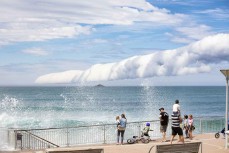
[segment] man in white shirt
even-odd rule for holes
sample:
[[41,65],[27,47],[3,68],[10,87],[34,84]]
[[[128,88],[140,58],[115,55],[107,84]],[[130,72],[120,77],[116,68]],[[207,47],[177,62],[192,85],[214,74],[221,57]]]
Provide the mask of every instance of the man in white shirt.
[[179,100],[175,100],[175,104],[173,106],[173,111],[174,115],[179,114],[180,116],[180,109]]

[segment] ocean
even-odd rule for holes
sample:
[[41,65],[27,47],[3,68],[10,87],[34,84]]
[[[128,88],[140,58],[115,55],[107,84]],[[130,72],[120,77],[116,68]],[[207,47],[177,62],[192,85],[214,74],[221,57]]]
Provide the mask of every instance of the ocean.
[[115,117],[123,113],[127,116],[128,122],[157,120],[159,115],[159,108],[164,107],[166,112],[170,114],[172,113],[172,106],[177,98],[178,100],[179,98],[182,114],[191,114],[195,117],[207,117],[224,116],[225,112],[225,86],[175,86],[153,87],[133,87],[73,87],[0,87],[0,128],[44,128],[59,127],[102,124],[115,122]]

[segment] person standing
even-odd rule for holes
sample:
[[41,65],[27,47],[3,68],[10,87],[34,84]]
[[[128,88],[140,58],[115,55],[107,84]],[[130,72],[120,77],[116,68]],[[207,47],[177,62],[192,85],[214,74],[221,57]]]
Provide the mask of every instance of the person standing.
[[167,112],[165,112],[163,107],[159,109],[160,111],[160,117],[159,115],[160,123],[160,131],[162,134],[162,142],[166,142],[166,132],[168,124],[169,118],[169,116]]
[[188,115],[184,115],[183,125],[183,129],[185,132],[186,138],[189,138],[188,129]]
[[188,131],[190,140],[192,140],[193,137],[192,132],[194,129],[193,115],[190,114],[188,118]]
[[182,123],[182,119],[179,114],[174,113],[171,115],[172,119],[171,127],[172,129],[172,134],[170,142],[172,145],[172,142],[174,138],[178,133],[179,136],[179,140],[178,142],[184,143],[183,131],[181,127],[180,126],[181,121]]
[[125,116],[125,114],[121,114],[120,125],[118,126],[117,139],[117,144],[119,144],[119,139],[121,135],[121,143],[123,146],[124,135],[126,127],[127,120]]

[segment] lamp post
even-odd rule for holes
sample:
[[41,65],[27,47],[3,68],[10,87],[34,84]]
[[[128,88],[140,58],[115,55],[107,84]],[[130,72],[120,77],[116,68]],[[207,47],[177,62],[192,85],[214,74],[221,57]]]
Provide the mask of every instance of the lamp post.
[[[229,69],[224,69],[226,70],[220,70],[224,75],[226,78],[226,105],[225,120],[225,132],[228,131],[228,87],[229,73]],[[228,134],[225,134],[225,149],[228,149]]]

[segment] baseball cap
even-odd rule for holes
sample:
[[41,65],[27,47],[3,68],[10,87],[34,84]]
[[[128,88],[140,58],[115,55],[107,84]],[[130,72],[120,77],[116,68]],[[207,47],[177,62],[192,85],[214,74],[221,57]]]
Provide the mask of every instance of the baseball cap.
[[165,109],[163,107],[159,109],[160,111]]

